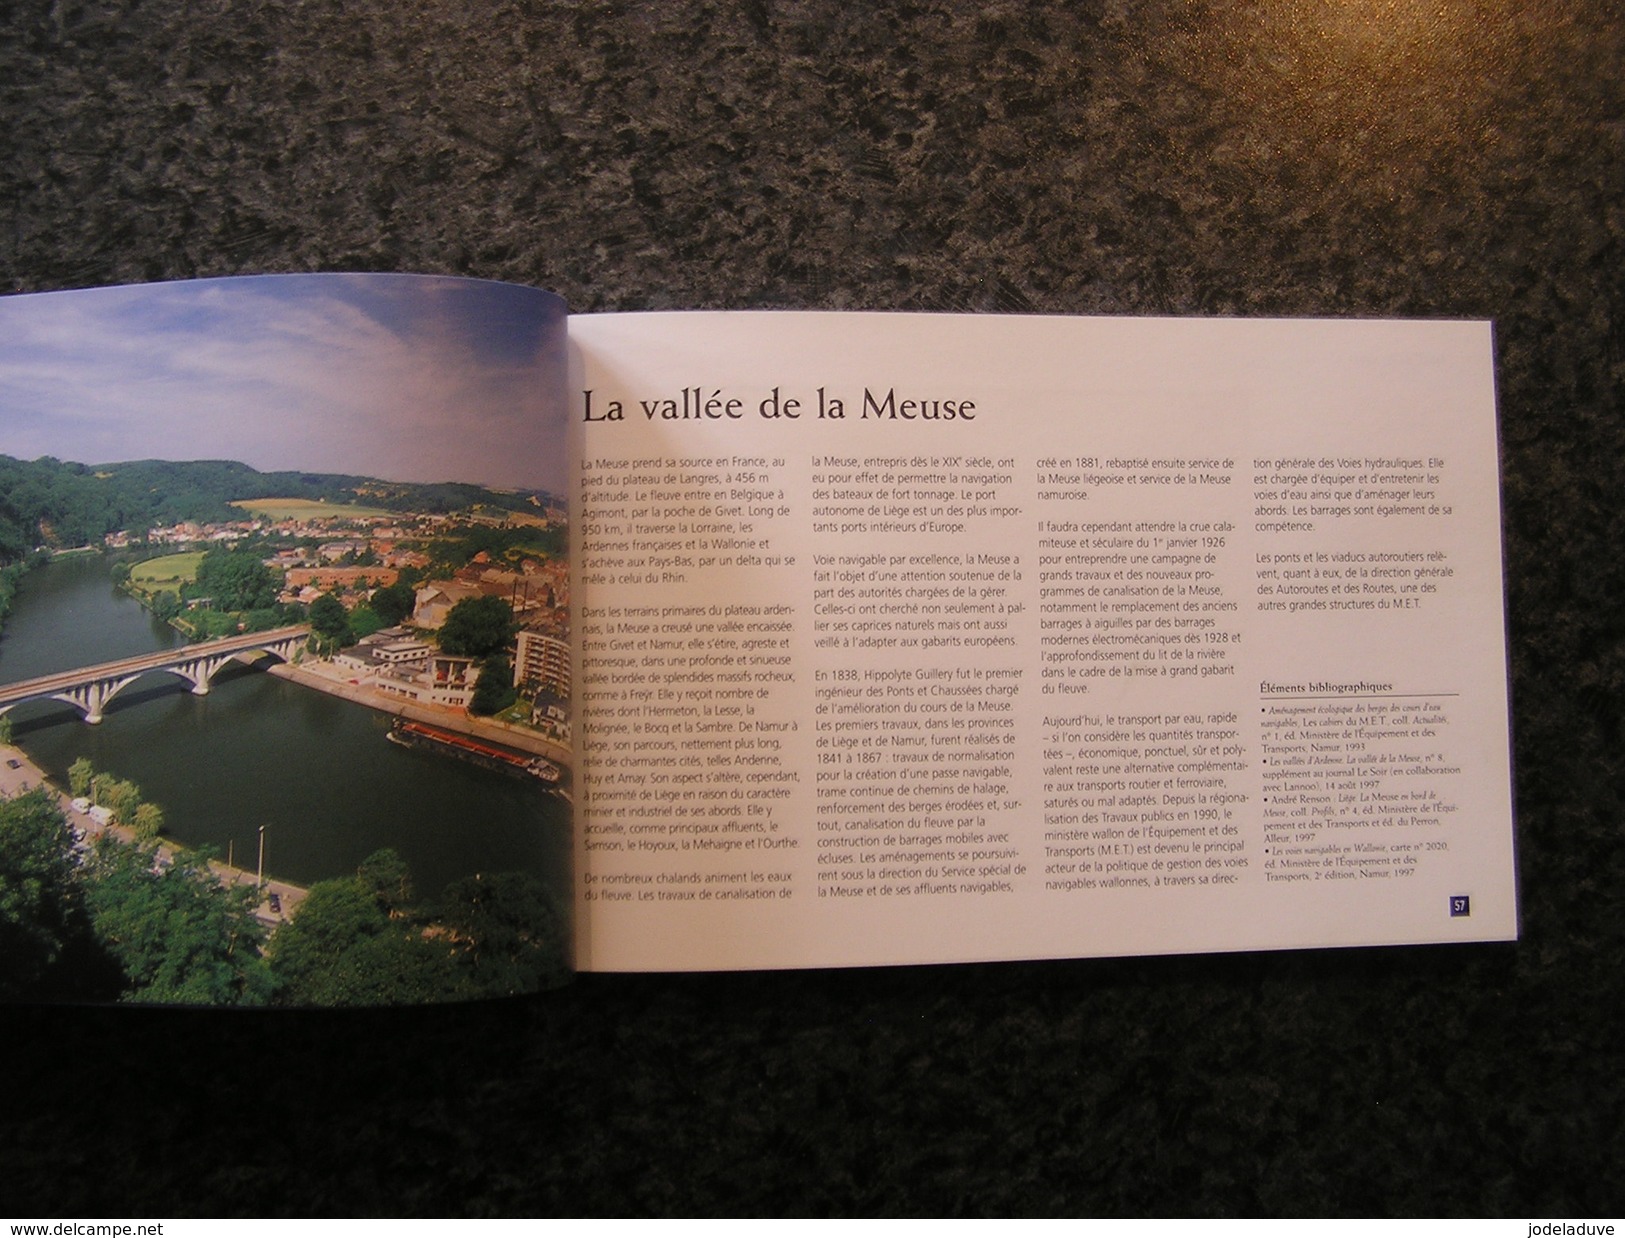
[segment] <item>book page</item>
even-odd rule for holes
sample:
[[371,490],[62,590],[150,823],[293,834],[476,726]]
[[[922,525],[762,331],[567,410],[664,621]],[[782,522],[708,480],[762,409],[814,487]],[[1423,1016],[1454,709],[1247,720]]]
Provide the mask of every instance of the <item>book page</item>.
[[1490,325],[1456,322],[1156,320],[794,313],[686,313],[572,318],[570,401],[580,440],[575,502],[579,737],[578,964],[594,970],[771,968],[1512,939],[1516,926],[1495,411]]

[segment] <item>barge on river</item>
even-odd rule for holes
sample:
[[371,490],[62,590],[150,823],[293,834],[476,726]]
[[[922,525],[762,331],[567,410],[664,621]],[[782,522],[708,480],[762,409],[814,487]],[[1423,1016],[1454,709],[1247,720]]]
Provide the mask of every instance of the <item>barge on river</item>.
[[561,771],[558,766],[542,758],[505,749],[473,737],[397,716],[392,723],[387,739],[405,747],[432,751],[452,756],[489,769],[537,779],[550,789],[558,789],[561,781]]

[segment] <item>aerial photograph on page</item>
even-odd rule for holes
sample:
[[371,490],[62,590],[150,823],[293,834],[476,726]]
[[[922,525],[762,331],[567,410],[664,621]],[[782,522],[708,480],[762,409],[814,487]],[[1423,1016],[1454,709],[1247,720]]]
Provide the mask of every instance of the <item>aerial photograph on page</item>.
[[0,1000],[294,1007],[468,1001],[541,990],[569,978],[572,799],[564,305],[548,292],[441,276],[343,275],[247,277],[0,297]]

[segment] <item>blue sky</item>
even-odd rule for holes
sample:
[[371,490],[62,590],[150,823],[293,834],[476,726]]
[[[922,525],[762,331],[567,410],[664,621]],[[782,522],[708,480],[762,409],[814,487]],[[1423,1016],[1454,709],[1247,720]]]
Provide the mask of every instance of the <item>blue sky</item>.
[[562,303],[547,293],[502,284],[437,277],[350,274],[248,277],[0,297],[0,453],[29,460],[44,455],[91,464],[137,459],[235,459],[259,469],[358,473],[395,480],[475,482],[500,487],[542,487],[562,492],[566,482]]

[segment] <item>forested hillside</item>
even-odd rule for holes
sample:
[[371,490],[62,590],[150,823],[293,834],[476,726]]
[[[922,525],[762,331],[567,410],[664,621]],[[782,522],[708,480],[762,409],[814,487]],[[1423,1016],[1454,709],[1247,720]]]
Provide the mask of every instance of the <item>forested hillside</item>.
[[49,458],[25,462],[0,454],[0,564],[15,563],[38,545],[56,548],[98,543],[111,532],[184,522],[230,521],[243,518],[243,512],[230,505],[235,500],[278,497],[360,504],[394,510],[441,513],[481,506],[528,511],[532,493],[495,492],[467,483],[422,484],[393,482],[350,475],[291,472],[263,473],[235,461],[177,461],[147,460],[92,466]]

